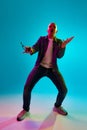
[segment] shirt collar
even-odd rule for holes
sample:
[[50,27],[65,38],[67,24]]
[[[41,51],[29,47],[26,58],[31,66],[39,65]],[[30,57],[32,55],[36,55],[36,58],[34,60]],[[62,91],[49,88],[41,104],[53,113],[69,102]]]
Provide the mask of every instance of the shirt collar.
[[[55,42],[57,42],[57,38],[55,36],[53,40]],[[48,35],[44,37],[46,38],[44,39],[48,39]]]

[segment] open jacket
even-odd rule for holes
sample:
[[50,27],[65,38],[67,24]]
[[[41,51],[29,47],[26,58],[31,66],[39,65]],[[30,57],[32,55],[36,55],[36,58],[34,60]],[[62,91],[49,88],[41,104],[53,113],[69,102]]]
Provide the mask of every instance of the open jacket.
[[[38,52],[38,55],[35,66],[39,66],[41,62],[41,61],[43,58],[47,49],[49,40],[48,37],[49,36],[41,36],[38,40],[32,47],[34,50],[35,51],[31,54],[37,53],[35,52]],[[65,50],[65,48],[61,48],[62,40],[59,39],[55,37],[53,41],[53,48],[52,61],[53,67],[56,69],[58,69],[57,64],[57,58],[59,58],[63,57]]]

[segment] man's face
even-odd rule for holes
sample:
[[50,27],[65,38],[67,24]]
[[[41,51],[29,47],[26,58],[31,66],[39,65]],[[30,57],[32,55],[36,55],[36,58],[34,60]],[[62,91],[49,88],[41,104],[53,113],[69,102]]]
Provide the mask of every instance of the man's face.
[[47,32],[48,32],[48,35],[53,35],[54,36],[55,35],[57,31],[57,27],[55,23],[50,23],[52,24],[49,24]]

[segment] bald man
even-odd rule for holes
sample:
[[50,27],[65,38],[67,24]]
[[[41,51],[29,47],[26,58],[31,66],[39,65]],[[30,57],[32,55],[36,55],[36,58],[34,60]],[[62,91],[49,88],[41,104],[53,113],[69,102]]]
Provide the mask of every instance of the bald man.
[[[65,52],[66,44],[71,41],[73,37],[70,38],[64,41],[61,40],[56,37],[56,33],[58,32],[57,27],[58,26],[54,23],[50,23],[48,26],[47,31],[47,36],[41,36],[37,41],[32,47],[25,47],[24,49],[24,53],[29,53],[31,55],[37,52],[38,52],[38,56],[34,67],[32,71],[30,73],[27,79],[24,87],[23,98],[23,110],[18,114],[17,119],[19,121],[23,120],[26,116],[30,109],[31,98],[31,94],[32,90],[37,82],[43,77],[45,76],[51,79],[51,80],[57,88],[58,92],[55,103],[54,104],[53,111],[54,111],[62,115],[66,115],[68,114],[66,110],[62,107],[62,103],[67,93],[67,88],[64,81],[63,77],[60,72],[57,65],[57,58],[61,58],[63,57]],[[49,89],[47,88],[48,90],[46,91],[49,91]],[[44,85],[46,85],[45,83]]]

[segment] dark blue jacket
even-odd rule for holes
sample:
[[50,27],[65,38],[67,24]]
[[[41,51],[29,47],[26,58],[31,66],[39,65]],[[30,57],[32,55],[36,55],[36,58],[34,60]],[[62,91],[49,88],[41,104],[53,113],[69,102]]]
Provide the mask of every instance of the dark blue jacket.
[[[33,53],[33,54],[37,52],[38,52],[38,55],[37,60],[35,66],[39,66],[43,57],[44,57],[46,51],[48,46],[48,40],[49,42],[48,37],[49,36],[41,36],[38,40],[33,46],[32,48],[36,51]],[[63,57],[65,50],[65,48],[61,48],[62,40],[59,39],[55,37],[53,41],[53,48],[52,63],[54,68],[58,68],[57,65],[57,58],[59,58]]]

